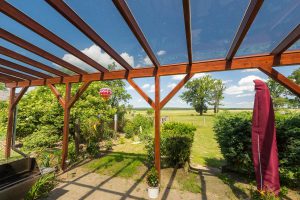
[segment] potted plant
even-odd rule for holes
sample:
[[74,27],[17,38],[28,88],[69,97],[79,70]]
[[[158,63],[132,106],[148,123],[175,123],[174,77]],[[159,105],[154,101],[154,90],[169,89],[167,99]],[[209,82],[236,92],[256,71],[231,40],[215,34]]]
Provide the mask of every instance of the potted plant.
[[159,179],[157,170],[153,167],[152,167],[148,173],[147,176],[147,183],[149,187],[148,188],[148,194],[149,198],[154,199],[158,198],[159,192]]

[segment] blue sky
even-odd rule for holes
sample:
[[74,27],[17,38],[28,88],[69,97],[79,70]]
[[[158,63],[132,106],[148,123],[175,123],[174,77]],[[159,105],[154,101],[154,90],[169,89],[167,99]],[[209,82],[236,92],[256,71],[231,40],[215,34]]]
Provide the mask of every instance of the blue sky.
[[[249,2],[248,0],[218,0],[214,1],[200,0],[191,0],[192,26],[192,37],[193,57],[194,61],[207,59],[224,58],[229,48],[233,38]],[[187,54],[182,6],[181,0],[153,0],[149,1],[133,0],[128,0],[127,3],[156,55],[161,65],[176,63],[187,62]],[[85,0],[83,4],[81,0],[66,0],[70,7],[76,11],[87,23],[134,68],[153,66],[150,60],[110,0]],[[268,52],[277,45],[279,41],[293,29],[300,22],[300,14],[299,10],[300,4],[298,0],[274,0],[264,2],[261,10],[245,38],[237,55],[243,55]],[[66,20],[44,1],[36,0],[21,1],[17,0],[7,0],[13,5],[62,38],[104,66],[106,66],[115,61]],[[209,73],[215,78],[222,79],[226,85],[225,98],[223,103],[224,107],[251,107],[253,99],[252,80],[256,78],[265,80],[268,78],[258,70],[244,70],[227,72]],[[75,65],[91,73],[96,71],[94,69],[55,45],[1,13],[0,27]],[[10,49],[55,68],[61,67],[10,43],[0,38],[0,45]],[[162,98],[180,81],[181,75],[171,77],[162,77]],[[147,103],[127,84],[128,91],[134,98],[129,102],[136,107],[147,107]],[[153,78],[135,80],[153,98]],[[188,107],[179,97],[182,90],[165,106],[174,107]],[[288,76],[296,67],[282,67],[277,70]],[[2,55],[0,57],[29,67],[28,65]],[[299,41],[290,49],[300,49],[300,41]],[[205,74],[199,74],[195,77],[200,77]]]

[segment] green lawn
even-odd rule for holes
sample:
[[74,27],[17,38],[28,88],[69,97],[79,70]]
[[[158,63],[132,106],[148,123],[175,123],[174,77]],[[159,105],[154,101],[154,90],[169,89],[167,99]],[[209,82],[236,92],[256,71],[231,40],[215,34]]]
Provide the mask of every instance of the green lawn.
[[[215,138],[215,134],[212,127],[214,118],[215,117],[214,112],[210,111],[202,116],[193,110],[162,110],[161,117],[168,116],[169,121],[174,121],[186,123],[190,123],[196,126],[197,129],[194,138],[194,142],[192,147],[191,160],[192,163],[197,165],[197,164],[205,166],[220,167],[224,161],[218,144]],[[143,114],[147,111],[139,110],[135,110],[134,113],[139,113]]]

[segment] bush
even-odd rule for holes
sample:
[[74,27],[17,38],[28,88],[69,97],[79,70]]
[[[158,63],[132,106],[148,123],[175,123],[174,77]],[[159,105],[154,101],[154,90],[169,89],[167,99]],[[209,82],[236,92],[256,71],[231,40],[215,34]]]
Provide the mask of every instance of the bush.
[[149,130],[153,127],[153,119],[149,116],[144,116],[140,114],[137,114],[132,120],[127,122],[124,128],[126,138],[130,138],[134,136],[135,135],[141,135],[145,130],[146,132]]
[[88,141],[86,150],[88,154],[92,157],[97,157],[99,153],[99,145],[97,140],[95,139],[90,139],[92,140]]
[[147,184],[151,187],[158,187],[159,183],[158,173],[156,169],[153,166],[148,173],[147,176]]
[[55,146],[55,144],[61,140],[61,137],[57,135],[52,132],[53,130],[51,126],[43,126],[45,127],[41,127],[41,129],[36,131],[30,135],[25,137],[22,141],[25,148],[29,149],[40,148],[50,148]]
[[[164,124],[162,128],[161,139],[160,147],[162,160],[163,162],[162,164],[166,166],[172,166],[172,167],[185,165],[184,164],[189,161],[190,154],[194,136],[194,133],[196,129],[194,126],[187,124],[175,122],[169,122]],[[147,154],[147,160],[151,166],[153,165],[154,157],[154,145],[152,137],[148,137],[146,146]]]
[[26,195],[25,198],[25,200],[34,200],[43,198],[47,197],[48,193],[54,188],[56,184],[56,180],[55,175],[54,173],[50,173],[42,176],[39,179],[33,186]]
[[[251,113],[247,112],[233,113],[226,112],[218,115],[214,124],[214,131],[216,132],[217,140],[220,146],[222,154],[231,168],[241,172],[246,172],[252,175],[254,170],[252,161],[251,142]],[[276,113],[277,142],[280,165],[280,178],[282,183],[289,186],[293,186],[300,185],[300,171],[299,167],[300,153],[300,113],[292,114],[289,113],[284,115],[282,114]]]
[[113,144],[112,140],[107,140],[105,144],[105,147],[107,151],[112,150]]
[[74,162],[78,161],[78,155],[76,153],[75,145],[73,141],[71,141],[70,143],[69,141],[68,150],[68,158],[70,159],[70,163],[76,163]]

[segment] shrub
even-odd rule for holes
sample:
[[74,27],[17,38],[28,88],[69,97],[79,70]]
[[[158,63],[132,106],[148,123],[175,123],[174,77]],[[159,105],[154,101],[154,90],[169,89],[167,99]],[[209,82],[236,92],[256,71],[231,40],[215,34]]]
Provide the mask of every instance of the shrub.
[[[214,124],[214,131],[216,132],[217,140],[220,146],[222,154],[231,168],[241,172],[246,172],[252,175],[254,170],[252,161],[251,142],[251,113],[247,112],[233,113],[226,112],[218,115]],[[278,147],[278,153],[280,164],[280,178],[282,183],[289,186],[295,186],[300,185],[300,171],[299,167],[300,153],[300,113],[291,114],[289,113],[283,115],[276,112],[277,145]]]
[[92,157],[97,157],[99,153],[99,145],[97,140],[95,139],[90,139],[92,140],[88,141],[86,150],[88,154]]
[[55,175],[54,173],[50,173],[42,176],[39,179],[33,186],[26,195],[25,198],[25,200],[34,200],[43,198],[47,197],[48,193],[54,188],[56,184],[56,180]]
[[42,129],[36,131],[30,135],[27,136],[22,140],[25,148],[29,149],[40,148],[50,148],[55,146],[57,142],[61,141],[61,137],[52,132],[53,130],[51,126],[44,126],[40,128]]
[[[190,156],[192,144],[193,143],[194,133],[196,129],[194,126],[187,124],[175,122],[169,122],[164,124],[162,128],[160,148],[161,152],[162,161],[164,162],[163,165],[170,166],[181,166],[188,162]],[[150,166],[153,164],[154,156],[154,148],[153,137],[148,136],[146,147],[147,153],[147,160]]]
[[126,138],[130,138],[134,136],[135,135],[139,135],[143,133],[143,132],[148,130],[152,128],[153,126],[153,119],[149,116],[144,116],[140,114],[137,114],[132,120],[127,122],[124,128]]
[[73,163],[77,161],[78,159],[78,155],[76,154],[75,145],[73,141],[71,141],[70,143],[69,141],[68,150],[68,158],[70,159],[70,163]]
[[158,173],[156,169],[153,166],[148,173],[147,176],[147,184],[151,187],[158,187],[159,183]]
[[105,144],[105,147],[107,151],[112,150],[113,144],[112,140],[107,140]]

